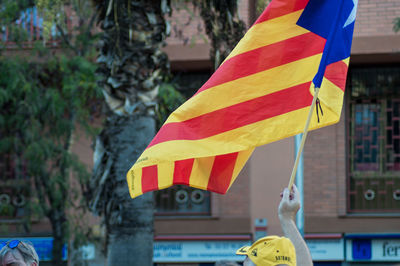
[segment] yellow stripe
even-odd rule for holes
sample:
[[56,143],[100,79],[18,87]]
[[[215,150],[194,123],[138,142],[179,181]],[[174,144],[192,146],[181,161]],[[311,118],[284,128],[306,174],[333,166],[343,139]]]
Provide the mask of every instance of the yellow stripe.
[[197,158],[194,160],[194,164],[192,170],[189,182],[191,186],[202,189],[207,189],[209,179],[212,168],[214,162],[215,156],[211,156],[209,157]]
[[173,183],[174,163],[175,162],[171,162],[167,163],[158,165],[157,174],[158,172],[158,187],[161,189],[171,186]]
[[[131,169],[127,174],[127,178],[129,190],[131,198],[134,198],[143,194],[142,189],[141,179],[142,175],[142,170],[141,168],[137,168],[135,169],[131,168]],[[132,185],[133,183],[133,187]]]
[[[161,143],[146,150],[139,159],[147,157],[149,158],[134,165],[128,173],[128,183],[131,196],[133,198],[143,194],[141,190],[141,167],[158,164],[159,169],[163,169],[165,164],[171,165],[171,161],[192,158],[196,156],[205,158],[195,159],[199,162],[194,165],[193,173],[198,172],[201,164],[203,171],[202,175],[208,177],[211,170],[214,157],[208,155],[212,154],[216,155],[230,153],[240,151],[231,182],[230,187],[254,149],[254,147],[288,137],[302,132],[304,127],[305,119],[309,111],[309,106],[301,109],[282,115],[252,124],[205,139],[194,141],[190,141],[180,140]],[[337,114],[332,112],[322,101],[321,103],[324,113],[319,124],[314,111],[310,127],[311,130],[330,125],[336,123],[340,118]],[[190,180],[191,186],[203,189],[207,189],[208,179],[199,179],[193,175]],[[138,178],[133,179],[135,189],[133,191],[131,185],[132,179],[129,178],[133,171]],[[161,189],[169,187],[167,182],[159,188]],[[195,154],[189,153],[195,149]],[[196,145],[193,149],[189,146]],[[226,142],[233,139],[236,141]],[[173,154],[170,150],[174,150]],[[155,156],[148,156],[151,154]]]
[[130,194],[131,197],[133,197],[133,195],[131,191],[135,190],[134,189],[134,186],[132,186],[134,178],[134,172],[132,171],[128,171],[126,177],[127,181]]
[[186,120],[217,110],[252,99],[266,95],[291,87],[307,82],[312,80],[318,68],[318,64],[321,59],[321,54],[309,57],[258,73],[229,82],[216,86],[210,89],[206,90],[191,98],[182,105],[170,115],[165,124],[174,122],[178,122]]
[[[172,161],[192,158],[207,157],[211,155],[225,154],[240,151],[246,150],[253,147],[258,146],[301,133],[303,130],[305,121],[310,107],[306,107],[288,113],[245,126],[207,138],[198,140],[177,140],[160,143],[145,150],[139,159],[148,157],[148,159],[135,164],[132,168],[137,168],[164,162],[166,160],[172,160]],[[321,104],[324,111],[324,115],[320,123],[317,123],[317,119],[315,114],[313,114],[313,119],[310,126],[310,130],[333,124],[337,122],[340,117],[334,113],[322,102]]]
[[255,148],[250,148],[252,149],[242,151],[238,153],[238,155],[234,169],[232,176],[232,178],[229,186],[228,189],[229,191],[229,189],[233,183],[247,161],[250,157]]
[[[344,91],[333,83],[328,79],[324,77],[322,82],[320,91],[318,97],[321,101],[323,103],[333,112],[337,114],[340,119],[343,104],[344,92]],[[346,64],[348,67],[349,63],[349,59],[351,58],[347,58],[341,61]],[[312,86],[310,89],[311,94],[314,95],[314,89]],[[345,78],[347,77],[342,77]]]
[[334,112],[338,114],[340,117],[340,114],[342,109],[344,92],[332,82],[325,78],[324,77],[322,84],[322,86],[318,95],[320,100],[326,105]]
[[303,11],[304,10],[300,10],[277,18],[268,20],[254,25],[249,30],[238,44],[225,60],[225,61],[232,57],[245,52],[255,49],[278,42],[303,34],[310,32],[302,27],[295,25]]

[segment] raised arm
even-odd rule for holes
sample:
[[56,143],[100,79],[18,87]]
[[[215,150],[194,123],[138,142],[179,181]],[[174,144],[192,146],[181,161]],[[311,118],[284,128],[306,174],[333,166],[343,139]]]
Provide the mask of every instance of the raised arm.
[[291,240],[295,248],[296,252],[297,265],[302,266],[312,266],[313,264],[310,252],[305,242],[297,228],[294,219],[296,214],[300,207],[299,194],[297,188],[293,185],[292,191],[290,194],[288,188],[284,188],[282,199],[278,209],[278,213],[282,229],[285,236]]

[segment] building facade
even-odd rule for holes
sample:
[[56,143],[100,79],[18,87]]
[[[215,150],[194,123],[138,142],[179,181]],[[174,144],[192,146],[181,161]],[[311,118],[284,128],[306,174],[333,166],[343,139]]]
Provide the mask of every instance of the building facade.
[[[400,105],[399,100],[400,78],[400,35],[393,32],[393,20],[400,16],[400,2],[391,0],[378,1],[374,0],[360,0],[359,3],[342,117],[338,124],[310,132],[307,138],[303,156],[304,202],[304,234],[316,265],[398,265],[400,261],[400,129]],[[295,157],[295,139],[291,138],[257,148],[242,172],[226,195],[210,195],[211,209],[209,217],[157,217],[155,227],[156,239],[176,239],[176,243],[183,243],[200,241],[209,246],[218,239],[232,239],[230,243],[234,246],[234,238],[248,237],[252,240],[265,234],[282,234],[277,216],[277,207],[279,203],[279,193],[288,184]],[[174,53],[171,47],[167,47],[172,63],[176,62],[176,71],[186,70],[194,75],[197,71],[201,72],[206,64],[194,63],[203,61],[198,57],[192,62],[200,68],[187,67],[190,63],[190,58],[182,59],[187,66],[180,68],[180,53]],[[254,11],[248,11],[247,22],[251,26]],[[199,251],[198,257],[208,252]],[[182,263],[190,261],[182,258]],[[200,57],[201,53],[195,53]]]
[[[304,222],[301,226],[316,265],[400,265],[400,34],[393,33],[393,20],[400,16],[400,0],[360,0],[358,10],[342,117],[338,124],[313,131],[308,134],[303,155],[303,169],[300,174],[304,181]],[[154,264],[159,265],[214,265],[216,261],[224,260],[240,262],[242,258],[234,255],[236,249],[264,235],[282,235],[277,214],[281,191],[288,184],[295,157],[295,138],[288,138],[256,149],[252,156],[226,195],[221,195],[183,187],[177,187],[155,193],[156,210],[154,233]],[[172,31],[165,49],[170,58],[172,69],[184,93],[189,95],[199,88],[213,72],[209,57],[209,43],[203,41],[205,34],[200,18],[181,10],[171,18]],[[250,26],[256,19],[256,1],[240,0],[240,17]],[[92,154],[90,142],[82,138],[75,143],[73,149],[87,165],[92,166]],[[29,235],[21,233],[17,236],[33,238],[50,236],[47,222],[35,222]],[[20,232],[15,222],[2,220],[12,231],[0,232],[0,237],[10,237],[10,232]],[[100,257],[98,251],[89,248],[87,260],[93,265],[101,265],[101,261],[92,259]],[[2,191],[0,197],[8,191]]]
[[377,265],[397,265],[399,261],[398,252],[387,252],[387,248],[395,250],[399,243],[400,219],[400,201],[399,143],[399,96],[398,89],[400,85],[400,35],[393,32],[393,21],[400,13],[400,1],[359,1],[350,65],[342,115],[339,124],[310,133],[305,149],[304,158],[305,232],[309,234],[327,233],[340,235],[340,245],[344,245],[344,261],[351,265],[370,263]]

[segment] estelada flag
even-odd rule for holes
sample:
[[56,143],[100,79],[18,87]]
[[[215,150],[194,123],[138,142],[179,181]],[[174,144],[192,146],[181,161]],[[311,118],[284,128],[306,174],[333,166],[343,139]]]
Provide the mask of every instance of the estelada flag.
[[157,134],[127,174],[127,179],[131,197],[136,197],[146,192],[162,189],[178,184],[182,184],[223,194],[227,191],[250,156],[255,147],[301,133],[304,127],[313,97],[315,87],[320,87],[319,100],[323,115],[318,123],[315,113],[310,125],[310,129],[315,129],[338,122],[340,118],[358,0],[273,0],[223,63],[197,93],[171,114]]

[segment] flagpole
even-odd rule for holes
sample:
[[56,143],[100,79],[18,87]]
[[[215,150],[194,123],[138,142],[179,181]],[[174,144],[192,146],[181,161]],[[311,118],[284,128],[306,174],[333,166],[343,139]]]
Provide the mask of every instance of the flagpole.
[[[312,104],[308,116],[307,121],[305,126],[301,143],[300,147],[297,154],[295,163],[292,172],[289,182],[288,188],[290,191],[293,185],[299,161],[299,158],[302,152],[307,134],[308,130],[309,124],[311,120],[312,113],[314,109],[324,74],[328,56],[330,52],[332,46],[332,42],[329,41],[337,30],[336,26],[338,23],[333,23],[329,32],[329,37],[328,35],[326,46],[324,49],[317,73],[313,80],[314,87],[316,86]],[[338,4],[340,5],[338,11],[334,20],[336,22],[339,20],[339,16],[343,8],[343,0]]]
[[[302,154],[301,153],[295,177],[295,183],[297,187],[299,194],[300,208],[297,213],[296,218],[296,224],[299,231],[302,236],[304,236],[304,183],[304,165],[303,161],[304,155]],[[295,136],[295,154],[297,154],[303,134],[299,134]]]
[[308,130],[312,115],[318,96],[320,88],[315,88],[315,91],[313,99],[308,116],[304,129],[302,138],[300,146],[298,150],[295,162],[290,179],[288,187],[289,191],[291,190],[294,182],[295,177],[299,162],[300,156],[304,147],[305,140],[307,136]]

